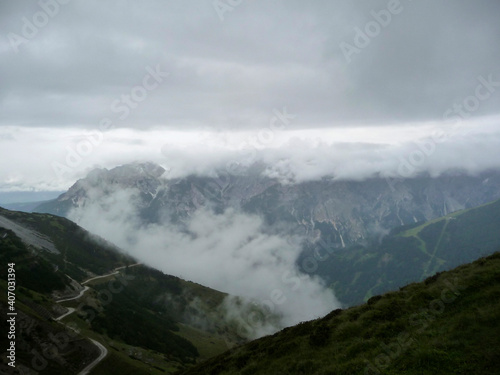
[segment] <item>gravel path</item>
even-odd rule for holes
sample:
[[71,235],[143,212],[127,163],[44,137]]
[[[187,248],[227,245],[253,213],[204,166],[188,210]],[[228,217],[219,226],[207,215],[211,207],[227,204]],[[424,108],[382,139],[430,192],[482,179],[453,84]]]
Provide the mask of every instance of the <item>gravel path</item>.
[[60,300],[59,300],[55,302],[59,303],[63,302],[77,299],[81,297],[89,288],[88,286],[85,286],[79,293],[77,296]]
[[105,358],[108,353],[108,352],[107,348],[97,341],[93,339],[90,339],[99,349],[101,352],[98,358],[81,371],[78,375],[86,375],[99,363]]

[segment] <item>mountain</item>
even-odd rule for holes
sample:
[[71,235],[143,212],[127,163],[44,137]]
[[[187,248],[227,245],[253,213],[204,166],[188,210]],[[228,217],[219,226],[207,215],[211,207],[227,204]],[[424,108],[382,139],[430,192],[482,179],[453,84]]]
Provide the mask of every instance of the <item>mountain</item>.
[[95,169],[88,174],[86,178],[77,181],[67,192],[60,195],[57,199],[42,203],[34,210],[38,212],[49,213],[66,217],[68,212],[71,208],[83,206],[91,199],[98,198],[93,194],[102,195],[106,195],[112,192],[113,188],[129,189],[134,188],[138,190],[144,202],[150,202],[163,183],[160,177],[166,171],[161,166],[151,163],[136,163],[117,167],[111,170],[103,169]]
[[30,202],[8,203],[0,203],[0,206],[6,209],[13,211],[29,212],[33,212],[39,206],[48,202],[48,201],[43,200],[45,201]]
[[[497,227],[500,227],[499,202],[488,204],[500,198],[500,173],[494,171],[475,176],[468,176],[459,174],[398,180],[372,179],[364,181],[345,181],[325,180],[288,184],[265,176],[265,165],[255,165],[237,173],[208,177],[191,176],[180,179],[168,179],[163,168],[151,163],[139,163],[106,170],[97,170],[73,185],[69,191],[38,209],[65,214],[71,209],[78,213],[92,206],[96,212],[106,211],[110,205],[135,207],[133,219],[143,224],[158,223],[166,227],[178,224],[180,228],[198,210],[208,207],[219,213],[232,206],[243,212],[264,217],[267,231],[289,238],[298,233],[302,252],[295,263],[303,273],[321,277],[344,306],[357,305],[376,295],[425,278],[436,272],[443,271],[492,253],[500,244]],[[124,198],[121,193],[128,189],[132,192]]]
[[[346,306],[353,306],[367,300],[367,304],[332,312],[322,319],[300,325],[233,349],[213,359],[228,348],[248,341],[238,322],[228,309],[240,309],[242,301],[237,299],[230,305],[226,294],[171,276],[141,264],[110,243],[89,233],[67,219],[45,213],[28,214],[0,209],[0,256],[5,265],[13,261],[20,281],[17,300],[21,317],[32,325],[20,332],[20,363],[39,372],[52,374],[77,372],[104,356],[95,366],[96,373],[152,374],[180,372],[209,374],[310,373],[406,373],[451,373],[455,367],[464,373],[488,373],[495,363],[495,353],[478,348],[482,339],[491,349],[498,346],[497,331],[489,332],[483,326],[497,327],[499,254],[450,273],[434,274],[493,252],[500,247],[499,226],[500,222],[499,175],[495,172],[474,177],[458,175],[387,182],[381,179],[362,181],[318,181],[296,184],[285,184],[262,175],[262,166],[256,166],[239,174],[211,178],[192,176],[182,179],[166,179],[162,168],[154,164],[137,163],[109,170],[97,170],[78,182],[66,193],[43,207],[61,214],[96,205],[99,216],[110,205],[119,205],[118,214],[125,214],[131,205],[143,224],[183,225],[197,209],[208,207],[220,213],[230,207],[265,217],[269,232],[281,227],[292,233],[299,227],[305,239],[297,264],[303,272],[322,277]],[[246,306],[246,317],[258,318],[270,315],[256,304]],[[57,355],[43,353],[55,346],[54,337],[68,338]],[[330,209],[338,215],[333,221],[318,219]],[[5,295],[0,301],[1,312],[8,313],[9,301]],[[7,269],[1,269],[0,282],[6,289]],[[476,350],[477,356],[462,353],[469,346]],[[403,290],[378,297],[372,296],[399,288]],[[431,276],[422,284],[404,285]],[[36,360],[45,364],[41,370],[35,369]],[[38,359],[23,353],[42,353]],[[436,337],[444,337],[443,346],[436,342]],[[457,298],[443,292],[446,286]],[[279,296],[272,294],[270,299],[279,303]],[[356,237],[354,227],[365,233]],[[465,338],[458,332],[467,329]],[[402,340],[405,347],[394,346]],[[186,230],[182,236],[194,235]],[[469,324],[478,332],[469,331]]]
[[25,191],[23,192],[0,192],[0,206],[7,209],[15,211],[31,212],[38,206],[46,202],[54,199],[64,192],[60,191]]
[[[10,272],[15,274],[15,302],[4,292],[0,298],[0,312],[5,318],[10,311],[16,311],[16,373],[8,364],[7,353],[3,355],[0,370],[10,374],[60,374],[77,373],[105,355],[96,365],[95,373],[150,374],[170,373],[222,352],[230,346],[246,341],[240,332],[236,332],[227,316],[226,294],[161,272],[140,264],[115,246],[89,233],[67,219],[47,214],[33,214],[10,211],[0,208],[0,259],[4,266],[0,271],[0,283],[2,290],[7,290]],[[4,334],[0,340],[2,347],[9,348],[10,342]],[[9,323],[2,319],[2,332],[9,332]],[[8,271],[7,264],[13,264],[13,271]]]
[[303,258],[308,257],[315,262],[315,273],[322,276],[330,284],[338,298],[349,306],[359,304],[371,297],[416,281],[420,281],[439,272],[470,262],[482,256],[490,255],[500,247],[500,199],[471,209],[458,211],[428,222],[398,227],[394,229],[378,243],[366,246],[358,246],[330,251],[319,243],[304,254]]
[[220,173],[212,177],[189,176],[184,178],[169,178],[161,166],[151,163],[135,163],[110,169],[96,169],[85,178],[76,182],[70,189],[55,200],[40,205],[34,211],[66,216],[71,209],[85,206],[100,200],[118,190],[133,189],[136,193],[134,202],[144,223],[156,223],[166,218],[181,222],[186,221],[198,208],[209,206],[219,211],[232,207],[264,216],[270,226],[285,226],[292,232],[301,234],[314,241],[320,236],[339,248],[366,242],[395,227],[431,220],[461,209],[472,208],[500,198],[500,172],[492,171],[476,176],[471,176],[455,173],[434,178],[425,176],[411,179],[393,179],[375,178],[363,181],[340,181],[329,179],[297,183],[285,183],[266,175],[266,165],[257,165],[232,173]]
[[323,375],[330,374],[395,374],[421,375],[432,374],[498,374],[500,363],[498,352],[500,344],[500,252],[488,257],[433,276],[420,283],[411,284],[398,291],[379,296],[373,297],[365,304],[344,310],[335,310],[323,318],[297,325],[231,350],[181,373],[183,375],[209,375],[240,374],[244,375],[291,374]]

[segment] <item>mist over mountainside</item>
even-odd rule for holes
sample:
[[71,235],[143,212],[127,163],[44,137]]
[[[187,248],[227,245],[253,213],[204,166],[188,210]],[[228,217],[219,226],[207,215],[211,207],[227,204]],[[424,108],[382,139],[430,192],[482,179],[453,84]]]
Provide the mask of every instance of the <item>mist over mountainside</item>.
[[[15,303],[7,303],[7,292],[0,297],[0,311],[5,313],[15,308],[18,313],[18,329],[16,339],[18,374],[61,374],[76,373],[98,357],[99,351],[89,338],[103,344],[110,352],[101,366],[100,373],[116,373],[117,368],[125,374],[157,374],[175,371],[200,359],[204,359],[222,352],[231,346],[279,329],[281,317],[270,314],[259,306],[247,304],[245,300],[164,273],[144,265],[103,239],[86,231],[67,219],[47,214],[15,212],[0,208],[0,260],[5,264],[14,264],[17,282]],[[254,316],[253,325],[242,326],[240,314],[246,309],[246,313]],[[0,269],[0,286],[7,290],[8,273],[7,267]],[[5,363],[5,355],[0,362],[0,373],[12,373]],[[8,328],[5,320],[0,326]],[[1,341],[5,347],[5,336]],[[52,353],[57,345],[56,354]]]
[[[248,338],[260,337],[299,322],[327,315],[322,320],[300,325],[215,358],[187,373],[202,373],[213,365],[223,372],[232,367],[258,369],[250,353],[241,359],[219,362],[223,358],[263,349],[278,364],[285,353],[291,353],[303,344],[296,344],[296,337],[309,336],[307,342],[315,351],[330,347],[332,337],[346,342],[348,346],[357,345],[343,332],[370,320],[383,321],[381,315],[396,316],[386,311],[386,301],[401,298],[393,294],[379,302],[380,297],[370,299],[370,304],[342,313],[332,291],[350,306],[376,295],[492,252],[499,247],[500,200],[477,207],[454,212],[435,220],[396,227],[382,237],[372,238],[366,246],[357,245],[326,248],[321,226],[315,242],[307,241],[307,232],[298,233],[295,228],[265,215],[247,212],[240,206],[223,206],[215,199],[182,216],[159,215],[158,223],[147,222],[149,206],[143,205],[149,194],[154,194],[166,183],[159,178],[163,171],[154,164],[124,166],[112,173],[97,171],[91,174],[92,187],[80,180],[73,189],[80,194],[82,206],[70,209],[68,216],[76,216],[85,227],[93,227],[98,234],[126,245],[127,250],[139,259],[164,271],[168,269],[209,285],[223,285],[226,292],[241,292],[243,298],[233,297],[143,266],[129,267],[114,276],[117,283],[126,278],[128,284],[108,302],[102,298],[114,284],[96,281],[90,284],[92,292],[78,305],[79,313],[64,320],[81,331],[82,338],[95,337],[113,352],[97,367],[104,371],[120,369],[138,374],[171,372],[188,368],[199,359],[207,359]],[[66,219],[46,214],[28,214],[0,209],[0,243],[2,259],[12,259],[22,265],[18,271],[24,282],[20,295],[23,316],[37,330],[23,333],[19,342],[27,346],[33,338],[38,342],[50,342],[51,335],[67,335],[65,329],[49,321],[65,312],[50,300],[56,296],[76,294],[81,289],[76,282],[64,276],[64,272],[81,282],[90,276],[109,273],[115,267],[135,262],[111,244],[88,233]],[[58,364],[59,359],[70,360],[72,368],[81,368],[99,353],[88,341],[83,342],[77,357],[72,344],[54,360],[49,359],[41,372],[49,374],[70,369]],[[484,190],[478,197],[494,196],[496,188],[490,185],[495,176],[466,177],[454,176],[448,180],[474,182],[480,179]],[[324,366],[321,358],[311,355],[308,361],[297,355],[290,368],[310,369]],[[367,364],[354,357],[350,363],[336,360],[336,366],[360,370]],[[371,339],[367,353],[377,354],[376,343],[383,331],[369,332]],[[410,286],[403,299],[412,301],[421,294],[419,287]],[[306,257],[316,260],[318,266],[315,270],[298,267]],[[147,338],[133,329],[123,330],[138,321],[148,333]],[[461,310],[456,325],[465,320],[467,313]],[[21,356],[22,366],[29,365],[31,357]],[[383,337],[390,338],[393,331],[388,328]],[[396,325],[403,328],[403,314]],[[476,343],[476,336],[469,335],[470,342]],[[432,347],[432,342],[425,341],[424,348]],[[128,364],[126,352],[135,361]],[[315,246],[320,248],[321,257],[317,257]],[[479,337],[492,338],[482,331]],[[247,185],[249,190],[256,189],[255,185]],[[42,310],[47,317],[38,317]]]
[[181,373],[185,375],[219,374],[224,375],[240,374],[257,375],[293,374],[412,375],[457,374],[497,374],[500,363],[498,349],[500,342],[500,252],[490,256],[428,278],[424,282],[410,284],[397,291],[373,297],[365,304],[347,309],[334,311],[322,318],[294,326],[226,352]]
[[[126,375],[231,374],[354,375],[500,374],[499,254],[452,273],[465,282],[468,293],[449,306],[462,291],[453,280],[453,290],[441,274],[500,249],[500,0],[251,1],[235,0],[176,1],[0,0],[0,261],[0,312],[5,318],[15,307],[18,321],[1,319],[0,375]],[[433,327],[408,349],[408,334],[415,324]]]
[[[118,189],[81,207],[70,211],[68,216],[84,227],[114,242],[146,264],[152,265],[166,273],[189,279],[218,290],[245,298],[246,303],[265,308],[268,313],[263,321],[258,319],[250,324],[251,336],[258,336],[271,333],[281,328],[323,315],[340,305],[322,279],[315,275],[305,275],[299,271],[296,262],[302,251],[300,236],[288,236],[289,230],[285,228],[269,228],[261,217],[230,207],[221,211],[215,210],[208,206],[198,208],[186,221],[172,220],[168,217],[156,223],[144,223],[138,203],[142,199],[136,189]],[[248,312],[245,307],[231,302],[231,310],[248,324]],[[274,314],[278,316],[278,321],[269,318]]]
[[264,175],[265,165],[257,164],[236,173],[221,172],[212,177],[194,176],[171,179],[162,167],[153,163],[134,163],[110,169],[95,169],[85,178],[77,181],[70,189],[55,200],[39,206],[34,210],[65,216],[73,209],[82,209],[120,189],[137,189],[132,204],[139,214],[143,224],[158,223],[165,219],[176,222],[185,222],[199,208],[208,207],[220,212],[230,207],[249,213],[263,216],[266,224],[272,226],[286,224],[294,227],[295,233],[315,239],[320,232],[338,247],[356,244],[377,236],[395,227],[433,219],[461,209],[474,207],[500,198],[500,171],[484,172],[475,176],[454,172],[433,178],[425,176],[405,179],[375,178],[359,181],[325,179],[294,184],[282,184],[279,179],[270,178]]
[[394,228],[389,234],[379,241],[365,246],[355,245],[341,251],[330,251],[321,243],[310,246],[301,259],[306,272],[318,274],[328,281],[339,299],[347,306],[357,305],[368,300],[373,296],[397,289],[411,282],[420,281],[435,274],[475,260],[480,257],[490,255],[500,247],[500,199],[481,206],[452,213],[440,218],[426,222]]
[[[428,276],[425,271],[445,269],[488,253],[489,250],[469,251],[464,258],[451,253],[439,257],[431,246],[415,258],[396,251],[401,241],[393,236],[387,237],[389,242],[382,241],[394,228],[406,228],[464,209],[476,207],[500,198],[500,172],[493,171],[474,176],[452,173],[438,177],[421,177],[410,179],[370,179],[362,181],[340,181],[327,179],[285,185],[278,180],[263,176],[265,165],[256,164],[249,168],[211,177],[191,176],[180,179],[169,179],[165,169],[153,163],[136,163],[109,169],[94,170],[87,178],[78,181],[58,199],[39,206],[38,210],[67,216],[87,229],[117,244],[144,262],[155,266],[167,273],[189,278],[208,286],[232,294],[246,297],[280,315],[285,326],[323,315],[340,304],[333,295],[333,291],[344,305],[358,304],[375,293],[385,291]],[[409,254],[418,251],[410,237],[404,245]],[[483,220],[493,225],[497,222],[486,215]],[[470,233],[468,240],[480,242],[474,233]]]

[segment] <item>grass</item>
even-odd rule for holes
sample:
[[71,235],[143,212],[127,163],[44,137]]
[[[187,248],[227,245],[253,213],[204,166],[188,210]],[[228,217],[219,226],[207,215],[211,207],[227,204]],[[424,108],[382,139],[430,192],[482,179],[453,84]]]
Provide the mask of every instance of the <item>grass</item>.
[[[93,337],[102,342],[108,343],[113,342],[111,349],[119,347],[123,349],[127,347],[129,351],[145,353],[158,353],[150,356],[152,364],[145,367],[154,372],[160,368],[168,373],[175,371],[186,365],[163,354],[158,358],[159,353],[132,345],[128,345],[113,335],[112,339],[103,334],[98,335],[74,313],[63,320],[76,323],[89,337]],[[220,354],[228,348],[225,337],[214,332],[209,333],[185,324],[177,324],[179,330],[172,333],[186,339],[194,345],[199,352],[201,360]],[[185,295],[194,294],[197,298],[201,298],[209,305],[217,306],[226,295],[195,283],[169,278],[173,282],[181,282]],[[102,310],[95,290],[91,289],[81,299],[61,303],[62,305],[75,308],[83,304],[91,306],[105,315],[110,314],[108,305]],[[141,276],[148,270],[139,266],[135,271],[137,277],[129,283],[121,292],[113,296],[113,304],[116,300],[122,308],[127,304],[121,299],[128,293],[143,289]],[[86,285],[101,291],[112,280],[116,279],[117,275],[112,275],[108,277],[91,281]],[[137,365],[137,361],[141,362],[140,356],[134,355],[133,362],[129,361],[128,354],[125,362]],[[115,352],[108,362],[115,362],[119,360],[119,354]],[[159,311],[146,310],[147,314],[155,314]],[[133,331],[138,328],[131,322],[126,326],[132,326]],[[154,288],[154,280],[150,280],[150,289]],[[141,313],[141,309],[135,309],[136,314]],[[116,314],[112,313],[112,318],[116,320]],[[163,340],[169,340],[164,335]],[[151,370],[152,365],[156,370]],[[117,367],[111,364],[111,368]],[[128,288],[133,288],[128,292]]]
[[[233,335],[218,308],[227,295],[195,283],[182,280],[145,266],[138,266],[120,270],[120,277],[113,275],[92,281],[88,285],[91,289],[81,298],[56,305],[76,308],[88,305],[84,310],[95,313],[91,326],[83,320],[85,312],[74,313],[63,319],[64,323],[76,324],[83,337],[94,338],[107,347],[109,354],[95,369],[92,373],[155,374],[172,373],[195,363],[199,350],[203,359],[222,353],[227,347],[224,337]],[[53,321],[44,309],[51,312],[55,305],[51,295],[52,291],[64,289],[70,283],[65,273],[81,281],[93,275],[107,274],[118,266],[135,262],[104,241],[96,240],[76,225],[65,219],[46,214],[30,214],[0,209],[0,213],[24,226],[29,226],[51,240],[61,254],[52,254],[42,251],[36,251],[25,244],[11,231],[0,228],[0,258],[5,262],[15,262],[18,288],[16,307],[31,318],[41,330],[34,336],[38,343],[49,342],[48,332],[65,330],[63,325]],[[86,345],[73,362],[69,361],[75,354],[65,354],[68,361],[62,364],[51,360],[48,368],[39,373],[73,373],[85,357],[90,360],[96,350],[95,346],[86,340],[78,340]],[[0,270],[0,289],[6,290],[6,267]],[[203,324],[209,323],[213,326],[205,332],[187,324]],[[113,294],[109,302],[99,299],[98,291]],[[0,309],[6,309],[6,294],[2,293],[0,300]],[[27,366],[31,359],[28,354],[20,360],[20,365],[25,359]],[[30,332],[25,340],[34,340]],[[195,341],[195,346],[189,340]]]
[[99,334],[90,329],[89,325],[80,318],[74,313],[63,319],[62,322],[78,328],[81,335],[97,340],[108,349],[108,355],[101,363],[96,366],[92,372],[94,374],[110,374],[114,373],[127,374],[171,374],[183,367],[179,363],[174,361],[170,362],[165,358],[164,354],[127,344],[118,340],[113,340],[105,335]]
[[184,371],[182,375],[207,374],[318,374],[399,374],[497,374],[500,367],[500,357],[497,352],[500,347],[500,252],[489,257],[427,279],[423,282],[411,284],[398,291],[371,298],[366,304],[339,311],[335,311],[323,318],[288,328],[274,335],[265,337],[229,351],[198,366]]
[[489,202],[483,205],[471,208],[460,210],[449,214],[443,217],[437,218],[426,222],[421,225],[402,232],[397,235],[405,237],[410,237],[418,235],[421,231],[430,225],[437,223],[444,220],[448,220],[451,218],[456,218],[471,211],[484,208],[489,206],[499,204],[500,200]]
[[420,281],[437,272],[445,271],[483,256],[491,254],[500,247],[500,199],[479,207],[456,212],[429,222],[406,226],[396,228],[379,243],[353,247],[341,252],[333,252],[327,260],[319,263],[318,273],[332,286],[338,299],[346,306],[354,306],[364,302],[372,296],[396,289],[411,282]]
[[209,358],[213,357],[222,353],[228,349],[228,345],[233,343],[226,343],[226,338],[217,334],[211,334],[192,327],[184,324],[179,324],[179,332],[176,333],[180,336],[183,337],[193,343],[198,350],[200,355],[200,360],[205,360]]

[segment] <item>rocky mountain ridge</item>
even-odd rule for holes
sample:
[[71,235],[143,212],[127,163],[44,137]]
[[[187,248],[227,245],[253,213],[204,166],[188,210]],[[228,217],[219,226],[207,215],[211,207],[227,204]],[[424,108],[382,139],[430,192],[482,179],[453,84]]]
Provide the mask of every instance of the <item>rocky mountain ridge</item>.
[[286,225],[294,231],[314,240],[326,236],[337,248],[365,242],[396,227],[429,220],[446,215],[457,210],[475,207],[500,198],[500,171],[492,171],[473,176],[457,173],[451,173],[434,178],[425,176],[408,179],[396,179],[374,178],[362,181],[348,181],[329,179],[291,184],[284,184],[263,174],[265,166],[254,166],[237,174],[220,173],[211,177],[194,175],[183,178],[169,178],[162,167],[153,163],[133,163],[108,170],[102,169],[92,171],[87,177],[76,182],[70,189],[55,200],[40,205],[34,210],[64,216],[73,208],[84,207],[91,202],[98,200],[118,190],[131,189],[137,193],[134,203],[140,211],[143,223],[157,223],[166,217],[173,221],[184,222],[200,207],[210,207],[220,212],[230,207],[235,207],[249,213],[263,215],[269,225]]

